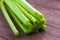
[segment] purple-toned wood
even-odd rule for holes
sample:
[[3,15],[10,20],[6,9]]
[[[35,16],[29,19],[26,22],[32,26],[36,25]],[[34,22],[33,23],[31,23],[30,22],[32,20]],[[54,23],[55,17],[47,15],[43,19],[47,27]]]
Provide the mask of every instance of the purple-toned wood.
[[21,32],[19,37],[14,36],[10,28],[3,15],[1,9],[0,12],[0,40],[60,40],[60,0],[26,0],[39,11],[44,14],[47,21],[47,25],[46,23],[47,27],[46,31],[40,32],[34,34],[28,35],[26,35]]

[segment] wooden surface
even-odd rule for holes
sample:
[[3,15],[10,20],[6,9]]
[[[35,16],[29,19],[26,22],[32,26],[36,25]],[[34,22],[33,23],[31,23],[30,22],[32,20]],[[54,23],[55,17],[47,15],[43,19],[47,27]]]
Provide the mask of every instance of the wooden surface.
[[26,35],[21,32],[20,34],[22,34],[18,37],[15,37],[12,32],[4,17],[0,9],[0,40],[60,40],[60,0],[27,0],[28,2],[38,10],[44,14],[47,20],[47,25],[46,23],[47,27],[46,31],[42,32],[34,33],[36,34]]

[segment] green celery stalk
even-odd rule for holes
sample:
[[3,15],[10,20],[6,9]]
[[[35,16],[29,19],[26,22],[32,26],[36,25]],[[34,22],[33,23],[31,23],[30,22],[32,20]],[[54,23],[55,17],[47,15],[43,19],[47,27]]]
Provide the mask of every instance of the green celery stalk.
[[[40,24],[43,24],[45,25],[46,24],[46,19],[44,18],[42,18]],[[45,24],[44,24],[44,23],[45,23]]]
[[25,34],[29,34],[30,32],[30,30],[23,24],[21,22],[14,14],[14,13],[7,5],[6,8],[9,13],[16,22],[17,24],[22,30]]
[[40,29],[43,31],[47,30],[46,29],[46,25],[40,25]]
[[7,21],[10,26],[10,27],[12,30],[14,34],[14,35],[18,36],[19,34],[18,30],[17,30],[9,16],[7,12],[3,3],[2,1],[1,4],[1,8],[4,15]]
[[32,23],[31,25],[30,21],[20,10],[12,1],[13,0],[4,0],[5,4],[7,4],[12,11],[14,12],[15,16],[17,16],[20,21],[29,28],[32,29]]

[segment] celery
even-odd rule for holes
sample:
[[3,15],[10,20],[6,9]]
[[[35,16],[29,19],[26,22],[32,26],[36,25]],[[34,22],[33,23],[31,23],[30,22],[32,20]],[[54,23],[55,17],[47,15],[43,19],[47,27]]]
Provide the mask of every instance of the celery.
[[46,25],[40,25],[40,30],[45,31],[46,29]]
[[24,14],[25,16],[26,14],[26,18],[27,16],[29,20],[30,19],[33,24],[34,28],[33,26],[34,29],[33,29],[36,33],[36,29],[38,29],[38,25],[39,23],[37,19],[35,18],[24,9],[23,8],[22,6],[21,8],[21,4],[20,6],[18,2],[14,1],[19,8]]
[[46,19],[44,18],[42,18],[40,24],[44,24],[45,26],[46,22]]
[[46,22],[46,18],[45,20],[44,15],[31,6],[26,0],[4,0],[5,6],[5,7],[9,13],[16,22],[18,26],[22,29],[25,34],[30,34],[31,33],[38,32],[38,29],[45,30],[46,28],[46,24],[45,26]]
[[8,7],[6,5],[6,9],[7,9],[9,13],[16,22],[17,24],[22,30],[25,34],[29,34],[30,32],[30,31],[26,26],[21,23],[21,21],[19,21],[19,19],[15,16],[13,11]]
[[15,2],[19,8],[24,14],[25,16],[26,14],[26,18],[27,17],[32,21],[34,25],[37,25],[38,24],[38,20],[36,19],[31,15],[24,9],[23,8],[21,5],[20,6],[18,2]]
[[15,0],[25,9],[32,15],[40,21],[42,17],[43,19],[44,17],[44,16],[34,8],[27,2],[25,1],[27,0]]
[[32,23],[31,25],[30,21],[20,10],[12,1],[13,0],[4,0],[5,4],[7,4],[7,7],[8,5],[10,9],[14,12],[15,16],[17,16],[20,21],[25,25],[31,29],[32,29]]
[[40,23],[40,24],[44,24],[42,25],[46,24],[46,20],[43,15],[43,14],[39,12],[34,8],[25,0],[16,0],[23,8],[36,18]]
[[7,21],[10,26],[10,27],[15,35],[18,36],[19,34],[18,30],[16,29],[14,25],[7,12],[3,3],[2,1],[1,4],[1,8],[4,15]]

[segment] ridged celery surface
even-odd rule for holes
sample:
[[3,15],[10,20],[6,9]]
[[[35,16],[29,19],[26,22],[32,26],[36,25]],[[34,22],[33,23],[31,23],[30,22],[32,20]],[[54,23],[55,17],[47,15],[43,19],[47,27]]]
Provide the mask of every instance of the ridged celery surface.
[[20,29],[21,28],[25,34],[29,34],[30,32],[30,30],[23,24],[21,22],[14,14],[14,12],[7,6],[5,6],[9,13],[16,22]]
[[[25,0],[16,0],[25,10],[26,8],[26,12],[27,11],[36,18],[37,18],[40,22],[42,17],[43,18],[44,18],[43,14],[38,11],[34,8]],[[44,25],[45,24],[47,23],[45,22],[46,20],[41,20],[44,21]]]
[[6,5],[10,7],[10,8],[18,18],[23,24],[27,26],[31,29],[32,29],[32,23],[31,25],[30,21],[20,10],[12,1],[13,0],[5,0]]
[[18,30],[17,30],[9,16],[7,12],[3,3],[3,0],[1,3],[1,7],[3,14],[5,17],[7,21],[10,26],[10,27],[12,30],[14,34],[14,35],[18,36],[19,34]]
[[[46,25],[46,18],[45,20],[44,15],[31,6],[26,0],[14,0],[16,1],[27,11],[37,19],[40,23],[40,27],[42,28],[41,25],[41,24]],[[45,28],[45,27],[44,26],[44,28]],[[42,29],[42,30],[43,30],[44,29]]]
[[38,27],[39,21],[37,19],[30,14],[24,9],[23,8],[20,4],[19,6],[19,3],[15,1],[12,2],[16,2],[15,3],[23,13],[25,16],[26,14],[26,16],[31,22],[34,27],[32,28],[35,28],[31,31],[36,31],[37,32],[36,28],[37,30],[39,26]]

